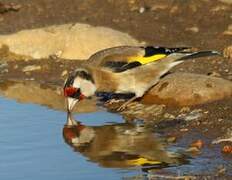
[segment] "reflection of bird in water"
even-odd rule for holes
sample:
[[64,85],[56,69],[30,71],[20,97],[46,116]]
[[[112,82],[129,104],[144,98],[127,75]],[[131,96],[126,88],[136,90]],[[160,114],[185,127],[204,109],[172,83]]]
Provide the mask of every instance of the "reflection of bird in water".
[[83,155],[87,157],[91,161],[95,162],[102,166],[107,167],[127,167],[145,165],[160,167],[165,166],[171,164],[177,164],[181,163],[181,156],[175,153],[165,151],[165,147],[164,142],[156,138],[154,134],[148,129],[144,127],[132,125],[124,124],[120,124],[106,125],[97,127],[93,126],[86,126],[79,123],[75,123],[78,125],[65,125],[63,129],[63,136],[66,142],[67,143],[74,148],[74,150],[79,152]]
[[120,110],[124,109],[132,101],[143,96],[145,92],[158,83],[161,78],[165,76],[171,68],[189,59],[213,55],[217,55],[219,52],[211,51],[205,51],[195,52],[185,51],[189,48],[175,48],[153,47],[142,47],[122,46],[120,47],[115,47],[100,51],[93,55],[73,72],[69,76],[66,81],[64,87],[64,94],[67,98],[68,119],[69,117],[71,122],[70,114],[76,103],[84,98],[93,96],[96,92],[108,92],[121,93],[125,94],[129,93],[134,95],[131,99],[124,103],[119,109]]

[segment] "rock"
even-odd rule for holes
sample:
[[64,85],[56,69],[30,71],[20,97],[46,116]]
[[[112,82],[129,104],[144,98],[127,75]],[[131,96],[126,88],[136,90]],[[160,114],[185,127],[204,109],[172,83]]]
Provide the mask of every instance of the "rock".
[[192,27],[187,28],[184,30],[189,31],[194,33],[198,33],[199,32],[199,28],[196,26],[194,26]]
[[196,141],[191,144],[190,147],[195,147],[199,149],[201,149],[203,147],[204,143],[203,141],[199,139],[199,140]]
[[0,48],[4,45],[9,48],[10,52],[23,56],[34,58],[34,59],[47,58],[54,55],[60,58],[69,59],[87,59],[91,55],[97,51],[107,48],[115,46],[126,45],[141,45],[139,42],[127,34],[109,28],[103,27],[96,27],[85,24],[77,24],[71,24],[57,25],[41,28],[29,30],[24,30],[13,34],[0,36]]
[[24,72],[29,72],[39,70],[41,70],[41,66],[37,65],[29,65],[25,67],[21,70]]
[[181,108],[179,112],[182,113],[186,113],[190,111],[190,108],[188,107],[185,107]]
[[232,59],[232,45],[230,46],[228,46],[228,47],[224,49],[223,54],[223,56],[227,58]]
[[187,114],[179,114],[177,117],[177,118],[182,119],[184,119],[186,121],[191,121],[199,119],[201,116],[202,118],[202,114],[203,114],[201,109],[198,109],[194,110]]
[[168,8],[168,5],[166,4],[153,4],[155,5],[151,6],[151,11],[164,10]]
[[195,154],[199,154],[200,152],[200,150],[196,147],[190,147],[184,151],[186,151],[186,152]]
[[146,8],[144,7],[140,7],[139,10],[140,15],[141,14],[145,12],[146,10]]
[[176,139],[178,139],[174,136],[170,136],[172,137],[168,137],[167,140],[168,143],[172,143],[176,142]]
[[231,23],[228,27],[229,28],[222,33],[225,35],[232,35],[232,25]]
[[142,102],[146,104],[163,104],[171,106],[191,106],[199,104],[202,104],[219,100],[232,96],[232,82],[230,81],[219,78],[209,76],[187,73],[173,73],[165,77],[155,86],[148,92],[143,96]]
[[65,69],[61,74],[62,77],[66,76],[68,73],[67,69],[66,71]]
[[175,116],[171,114],[167,113],[165,113],[164,116],[165,119],[175,119]]
[[214,77],[221,77],[221,74],[215,71],[208,73],[207,75]]

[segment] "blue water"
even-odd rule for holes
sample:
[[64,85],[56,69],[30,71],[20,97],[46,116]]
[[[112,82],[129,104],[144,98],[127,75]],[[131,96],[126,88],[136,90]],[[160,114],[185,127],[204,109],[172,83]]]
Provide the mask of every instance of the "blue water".
[[[130,177],[141,173],[139,169],[127,170],[104,168],[102,168],[91,162],[90,162],[80,154],[72,151],[72,149],[65,144],[62,135],[62,129],[66,119],[66,113],[53,110],[40,106],[32,104],[20,104],[12,100],[9,100],[1,97],[0,100],[0,180],[39,180],[44,179],[69,180],[108,179],[106,180],[122,179],[125,177]],[[110,122],[122,122],[122,118],[118,115],[105,112],[95,112],[97,113],[81,114],[77,115],[74,117],[88,125],[98,125]]]

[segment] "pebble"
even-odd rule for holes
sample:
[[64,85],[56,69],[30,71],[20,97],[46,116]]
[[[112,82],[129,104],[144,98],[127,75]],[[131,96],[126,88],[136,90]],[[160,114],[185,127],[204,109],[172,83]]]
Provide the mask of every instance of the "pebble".
[[196,147],[190,147],[186,149],[186,152],[193,153],[200,153],[200,150]]
[[[0,65],[0,69],[3,69],[7,68],[8,66],[8,64],[4,62],[5,63],[1,63]],[[2,71],[3,71],[4,70],[2,70]]]
[[193,147],[197,147],[195,148],[201,149],[202,148],[204,144],[202,140],[198,140],[194,142],[189,146]]
[[193,32],[194,33],[198,33],[199,32],[199,28],[195,26],[194,27],[190,27],[185,29],[187,31]]
[[164,116],[164,118],[169,119],[175,119],[175,116],[171,114],[167,113],[165,113]]
[[151,11],[164,10],[168,8],[168,6],[163,4],[156,4],[151,7]]
[[217,72],[213,71],[213,72],[208,73],[209,76],[216,77],[221,77],[221,74]]
[[21,70],[24,72],[28,72],[32,71],[41,70],[41,66],[37,65],[29,65],[25,67]]
[[226,30],[222,33],[225,35],[232,35],[232,24],[230,24],[227,29],[228,30]]
[[182,109],[181,107],[180,113],[185,113],[190,111],[190,107],[183,107]]
[[227,47],[223,50],[223,56],[227,58],[232,59],[232,45]]
[[66,70],[64,70],[61,75],[62,77],[67,75],[68,73],[68,71]]
[[187,132],[189,130],[187,128],[183,128],[179,130],[182,132]]
[[169,143],[173,143],[177,141],[176,140],[177,138],[173,136],[168,138],[167,139],[168,144]]
[[140,7],[139,9],[139,13],[141,13],[141,14],[145,12],[146,10],[146,8],[144,7]]

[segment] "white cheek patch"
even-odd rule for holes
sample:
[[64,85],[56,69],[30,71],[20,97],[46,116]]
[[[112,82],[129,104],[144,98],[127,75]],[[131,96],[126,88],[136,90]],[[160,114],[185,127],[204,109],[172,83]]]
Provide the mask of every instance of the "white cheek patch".
[[82,79],[81,82],[80,86],[81,90],[81,91],[86,97],[90,97],[90,96],[94,95],[94,94],[96,90],[96,86],[90,81]]
[[84,96],[89,97],[94,95],[96,90],[96,87],[91,81],[87,80],[77,77],[77,79],[76,77],[73,83],[73,87],[78,88],[80,88],[81,92]]

